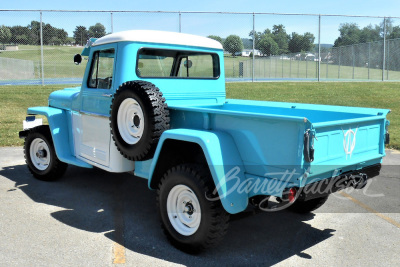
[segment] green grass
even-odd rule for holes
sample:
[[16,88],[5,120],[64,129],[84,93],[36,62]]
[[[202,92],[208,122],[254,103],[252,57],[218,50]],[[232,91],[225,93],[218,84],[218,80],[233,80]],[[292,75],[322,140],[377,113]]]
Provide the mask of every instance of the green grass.
[[[227,83],[227,98],[292,102],[322,104],[365,107],[384,108],[393,110],[388,117],[391,122],[389,130],[391,135],[391,148],[400,149],[400,83],[341,83],[337,82],[323,83],[300,82],[295,83],[281,82],[272,82],[268,83]],[[47,102],[48,96],[52,91],[64,88],[64,86],[0,86],[0,146],[21,146],[24,142],[18,138],[18,131],[22,130],[22,121],[26,115],[26,109],[31,106],[46,106]]]
[[[79,78],[83,76],[87,61],[83,61],[81,65],[75,65],[73,61],[73,55],[83,52],[81,47],[48,46],[44,46],[43,50],[44,70],[44,78]],[[3,51],[0,53],[0,57],[7,58],[20,59],[33,61],[34,69],[34,78],[41,78],[41,53],[40,46],[18,46],[19,51]]]
[[391,135],[390,148],[400,149],[400,83],[388,82],[353,82],[290,82],[273,82],[269,83],[227,83],[227,98],[274,101],[305,103],[334,105],[364,107],[391,109],[391,113],[387,116],[390,121],[389,131]]
[[[279,57],[269,58],[260,58],[256,57],[254,64],[255,72],[255,78],[288,78],[297,79],[311,78],[315,79],[318,78],[318,62],[310,61],[286,60],[279,59]],[[364,67],[360,67],[342,66],[321,62],[320,71],[320,78],[332,80],[332,79],[357,80],[382,80],[382,70]],[[239,57],[225,56],[225,75],[229,78],[239,78],[239,62],[243,62],[244,73],[243,74],[244,78],[251,78],[253,65],[251,57]],[[400,71],[385,71],[385,80],[398,81],[400,80]]]
[[26,111],[28,107],[37,106],[47,106],[47,100],[49,95],[52,91],[61,89],[66,86],[59,86],[46,87],[38,86],[0,86],[0,146],[22,146],[24,141],[18,138],[18,132],[22,130],[22,122],[26,116]]

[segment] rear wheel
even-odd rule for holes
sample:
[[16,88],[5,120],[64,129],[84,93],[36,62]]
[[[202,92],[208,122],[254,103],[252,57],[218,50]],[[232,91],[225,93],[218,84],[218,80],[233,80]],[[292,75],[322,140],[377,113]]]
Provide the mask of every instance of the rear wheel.
[[220,201],[210,201],[205,196],[211,196],[214,188],[214,184],[209,173],[205,171],[201,166],[184,164],[172,168],[165,174],[160,183],[157,193],[157,203],[163,230],[169,241],[177,248],[188,253],[198,253],[215,245],[222,240],[228,229],[229,214],[224,209]]
[[61,177],[65,172],[68,165],[57,158],[54,147],[49,127],[46,125],[42,126],[36,127],[30,130],[25,139],[24,148],[24,154],[25,158],[28,168],[35,178],[46,181],[52,181],[57,179]]
[[298,200],[296,201],[290,206],[287,208],[290,210],[297,213],[303,214],[311,212],[319,208],[320,207],[327,201],[328,197],[327,195],[326,197],[322,197],[309,200],[305,201]]

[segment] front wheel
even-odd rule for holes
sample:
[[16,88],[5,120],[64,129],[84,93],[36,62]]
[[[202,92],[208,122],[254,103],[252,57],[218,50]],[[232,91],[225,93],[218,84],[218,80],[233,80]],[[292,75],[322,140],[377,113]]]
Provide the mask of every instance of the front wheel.
[[25,139],[24,148],[24,154],[27,165],[29,170],[36,179],[47,181],[52,181],[57,179],[61,177],[65,172],[68,165],[57,158],[50,131],[49,126],[43,125],[31,129]]
[[165,174],[160,183],[157,193],[157,203],[163,230],[169,241],[177,248],[188,253],[198,253],[215,245],[222,240],[228,229],[229,214],[224,209],[220,201],[209,201],[206,196],[210,196],[213,194],[214,184],[209,173],[197,165],[190,165],[184,164],[172,168]]

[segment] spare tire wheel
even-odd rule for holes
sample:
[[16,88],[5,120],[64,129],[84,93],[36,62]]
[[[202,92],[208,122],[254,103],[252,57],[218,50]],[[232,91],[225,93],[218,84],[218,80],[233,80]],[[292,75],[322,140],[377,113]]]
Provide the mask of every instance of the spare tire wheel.
[[131,81],[123,84],[118,88],[113,98],[110,110],[110,125],[112,137],[117,148],[123,156],[131,160],[140,161],[150,159],[153,157],[158,142],[161,135],[164,131],[169,129],[169,112],[162,93],[154,84],[143,81]]

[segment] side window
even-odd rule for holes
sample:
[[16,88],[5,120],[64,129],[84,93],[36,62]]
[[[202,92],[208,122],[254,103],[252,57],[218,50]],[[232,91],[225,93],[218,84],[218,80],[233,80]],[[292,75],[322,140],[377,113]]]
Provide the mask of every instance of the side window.
[[170,77],[171,73],[171,70],[174,62],[174,58],[170,56],[148,55],[141,55],[140,54],[137,69],[138,74],[139,73],[140,77]]
[[93,55],[92,59],[89,79],[87,84],[89,88],[110,89],[112,84],[113,72],[115,52],[114,48],[106,50],[96,51]]
[[188,56],[181,58],[180,63],[178,77],[204,78],[214,78],[214,71],[213,56],[210,54],[205,54],[203,55],[196,55]]

